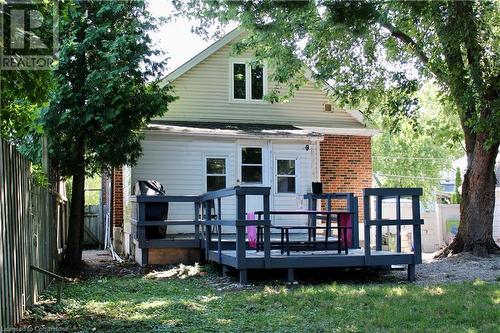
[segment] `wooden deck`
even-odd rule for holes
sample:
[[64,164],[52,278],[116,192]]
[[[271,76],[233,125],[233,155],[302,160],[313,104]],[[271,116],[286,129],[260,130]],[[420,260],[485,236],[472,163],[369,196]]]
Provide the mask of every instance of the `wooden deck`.
[[[364,249],[351,249],[348,254],[338,252],[329,250],[303,251],[293,251],[288,255],[278,250],[271,250],[270,266],[273,268],[287,268],[336,267],[355,267],[378,266],[400,265],[407,264],[414,264],[413,253],[400,253],[388,251],[372,251],[370,263],[366,262]],[[219,251],[209,251],[209,260],[235,268],[238,268],[237,254],[235,250],[222,250],[219,256]],[[245,265],[246,269],[262,269],[266,268],[263,251],[247,250],[245,254]]]
[[[132,235],[137,239],[139,248],[143,250],[141,263],[148,264],[148,249],[176,247],[197,248],[204,250],[205,259],[222,265],[224,271],[231,267],[239,271],[241,285],[247,283],[247,269],[288,269],[288,280],[293,281],[295,268],[364,267],[374,267],[398,265],[407,265],[409,281],[415,280],[415,265],[421,263],[421,226],[424,222],[420,217],[420,198],[423,189],[411,188],[393,188],[367,189],[363,190],[364,204],[364,248],[359,247],[358,221],[357,214],[357,198],[351,193],[310,194],[304,196],[309,202],[307,211],[289,211],[283,212],[270,210],[270,187],[235,187],[206,193],[199,196],[135,196],[130,199],[137,206],[132,211]],[[336,219],[337,226],[332,229],[349,228],[352,232],[352,237],[341,233],[341,241],[329,236],[329,242],[314,238],[312,244],[306,233],[290,233],[285,245],[280,235],[273,232],[271,214],[308,214],[308,228],[316,228],[317,215],[351,214],[349,227],[339,226],[338,223],[343,223],[340,215]],[[145,221],[146,204],[150,202],[191,202],[194,206],[192,221]],[[164,239],[151,240],[145,239],[145,227],[170,224],[194,225],[194,234],[184,234],[172,235]],[[396,228],[396,252],[382,251],[382,227],[391,226]],[[246,196],[261,196],[263,209],[258,220],[248,219],[246,205]],[[401,227],[405,224],[413,227],[412,253],[401,252]],[[391,220],[382,218],[382,202],[383,198],[396,198],[396,218]],[[254,226],[263,231],[259,242],[260,246],[259,251],[249,248],[247,236],[247,226]],[[221,198],[236,197],[236,217],[222,218]],[[400,201],[401,197],[412,198],[412,219],[401,219]],[[331,199],[344,199],[347,211],[339,212],[332,211]],[[317,211],[318,200],[327,200],[326,211]],[[374,196],[376,216],[371,216],[371,203]],[[375,245],[371,244],[371,229],[375,229]],[[223,228],[232,228],[234,233],[222,234]]]

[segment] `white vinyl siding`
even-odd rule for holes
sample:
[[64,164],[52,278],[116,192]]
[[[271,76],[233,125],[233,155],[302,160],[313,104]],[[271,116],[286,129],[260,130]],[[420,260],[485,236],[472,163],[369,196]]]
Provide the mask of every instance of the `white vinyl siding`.
[[[273,103],[258,101],[240,102],[232,99],[232,81],[231,76],[232,56],[230,44],[228,44],[188,71],[173,81],[175,95],[180,98],[170,104],[168,112],[158,119],[182,121],[195,121],[244,122],[271,124],[291,124],[299,126],[342,128],[363,128],[363,126],[348,113],[343,111],[324,112],[324,104],[328,102],[327,96],[322,87],[317,87],[311,82],[302,87],[288,103]],[[251,60],[252,54],[248,53],[240,56]],[[275,85],[266,81],[269,92]],[[249,97],[247,87],[247,99]],[[281,90],[286,91],[286,87]]]
[[[206,189],[205,170],[205,160],[207,151],[213,156],[227,156],[226,163],[226,186],[234,186],[234,144],[230,142],[194,139],[164,135],[147,135],[142,143],[143,153],[136,166],[132,167],[132,185],[135,181],[146,179],[157,180],[165,187],[167,195],[198,195],[204,193]],[[190,203],[170,203],[168,219],[181,220],[192,219],[194,206]],[[230,217],[234,216],[235,208],[233,198],[222,199],[223,209],[223,215]],[[183,226],[173,226],[166,232],[170,233],[181,232],[193,232],[195,228]]]
[[[206,158],[213,157],[218,158],[222,157],[226,159],[226,187],[236,186],[237,172],[240,166],[238,162],[238,153],[242,145],[235,139],[221,139],[155,134],[147,134],[145,139],[142,143],[143,153],[136,166],[131,168],[131,187],[138,180],[157,180],[165,187],[167,195],[198,195],[206,192]],[[311,156],[311,150],[306,151],[305,146],[312,143],[306,140],[298,142],[284,142],[280,140],[256,140],[263,148],[263,167],[264,179],[274,179],[274,162],[276,158],[289,158],[296,159],[297,185],[298,193],[282,193],[276,194],[274,182],[271,182],[271,208],[277,210],[295,210],[306,204],[301,197],[306,193],[311,191],[312,171],[313,166]],[[193,219],[193,205],[186,203],[170,203],[168,219]],[[222,219],[235,218],[235,204],[234,197],[222,199]],[[306,217],[299,216],[291,218],[275,217],[277,224],[284,223],[306,223]],[[193,232],[193,227],[177,226],[170,226],[167,233]]]
[[[274,165],[277,160],[295,160],[296,178],[296,189],[297,193],[277,193],[276,182],[274,179],[272,191],[273,209],[280,210],[290,210],[307,209],[307,203],[303,196],[306,193],[311,192],[311,185],[313,177],[315,164],[312,159],[313,151],[304,149],[307,143],[276,143],[272,144],[273,156]],[[273,217],[273,223],[277,225],[291,225],[289,224],[303,225],[307,225],[307,217],[302,215],[291,216],[279,216],[277,215]],[[273,172],[275,180],[276,178],[276,172]],[[273,165],[274,170],[277,167]]]

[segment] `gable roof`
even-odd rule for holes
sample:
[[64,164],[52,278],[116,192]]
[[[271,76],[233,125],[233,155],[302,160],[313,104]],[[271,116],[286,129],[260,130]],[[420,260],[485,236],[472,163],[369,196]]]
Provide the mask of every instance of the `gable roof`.
[[[193,57],[170,73],[165,76],[161,81],[166,82],[172,81],[176,79],[206,59],[211,55],[244,33],[243,29],[238,27],[234,29],[230,32],[219,39],[202,51]],[[305,66],[306,70],[306,78],[312,81],[314,73],[308,66]],[[327,81],[323,81],[324,87],[328,89],[332,87]]]
[[243,33],[243,30],[240,28],[236,28],[221,38],[199,53],[179,67],[167,75],[162,79],[162,82],[167,82],[172,81],[179,77],[201,62],[220,49],[235,39]]
[[[184,74],[219,50],[240,36],[244,33],[244,29],[237,27],[230,32],[219,39],[202,51],[167,75],[162,79],[160,84],[173,81]],[[361,112],[353,109],[349,109],[344,108],[344,111],[351,115],[355,120],[364,126],[368,125],[364,122],[364,117]],[[306,74],[306,78],[311,81],[315,81],[314,76],[314,71],[307,66],[305,66]],[[326,92],[332,88],[326,80],[321,80]],[[368,135],[375,135],[379,131],[372,128]]]

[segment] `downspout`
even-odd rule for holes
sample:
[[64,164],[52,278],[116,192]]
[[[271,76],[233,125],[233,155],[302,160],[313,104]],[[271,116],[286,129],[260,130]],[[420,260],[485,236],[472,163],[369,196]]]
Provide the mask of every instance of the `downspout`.
[[321,148],[320,143],[323,138],[321,140],[317,140],[315,143],[316,147],[316,175],[317,179],[314,181],[319,182],[321,182]]
[[114,221],[113,217],[114,207],[114,168],[112,168],[110,180],[110,191],[109,210],[110,221],[109,228],[109,233],[111,241],[113,240],[113,227]]

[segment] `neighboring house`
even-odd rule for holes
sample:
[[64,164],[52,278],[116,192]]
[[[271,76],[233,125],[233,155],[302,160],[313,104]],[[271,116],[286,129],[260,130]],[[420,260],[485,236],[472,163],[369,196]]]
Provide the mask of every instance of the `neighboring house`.
[[[144,130],[143,155],[136,166],[114,171],[112,188],[113,208],[111,213],[115,241],[122,239],[124,253],[130,253],[129,228],[127,220],[127,201],[136,180],[157,180],[164,185],[168,195],[190,195],[237,185],[271,186],[271,209],[295,209],[303,207],[302,195],[311,191],[311,182],[322,181],[324,192],[354,192],[360,196],[362,189],[372,186],[371,138],[377,131],[366,127],[359,112],[343,110],[333,104],[327,96],[328,85],[323,82],[308,82],[286,104],[264,102],[263,97],[275,84],[267,79],[272,67],[251,67],[253,56],[250,51],[242,55],[232,55],[231,46],[243,33],[235,29],[168,75],[164,80],[172,83],[178,99],[170,105],[167,113],[151,122]],[[178,219],[192,215],[192,206],[171,205],[169,218]],[[234,213],[233,202],[225,202],[222,209],[230,214]],[[168,233],[190,232],[185,227],[169,227]],[[261,203],[249,200],[247,211],[259,209]],[[294,223],[306,223],[305,217]]]

